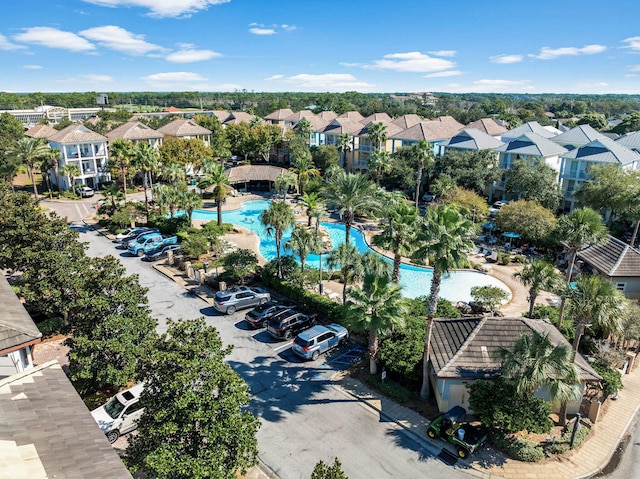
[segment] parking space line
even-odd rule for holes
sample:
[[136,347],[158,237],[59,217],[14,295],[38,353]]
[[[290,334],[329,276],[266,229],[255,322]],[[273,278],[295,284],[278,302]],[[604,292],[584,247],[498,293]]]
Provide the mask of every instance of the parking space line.
[[291,347],[293,343],[293,341],[291,341],[289,342],[276,348],[274,348],[274,352],[279,353]]

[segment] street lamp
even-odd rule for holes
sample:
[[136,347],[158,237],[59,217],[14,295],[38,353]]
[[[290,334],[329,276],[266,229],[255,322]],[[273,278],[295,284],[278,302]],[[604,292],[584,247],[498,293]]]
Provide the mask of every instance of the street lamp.
[[323,295],[323,282],[322,263],[322,253],[323,255],[322,249],[319,253],[319,274],[320,272],[319,279],[319,284],[318,286],[319,294]]

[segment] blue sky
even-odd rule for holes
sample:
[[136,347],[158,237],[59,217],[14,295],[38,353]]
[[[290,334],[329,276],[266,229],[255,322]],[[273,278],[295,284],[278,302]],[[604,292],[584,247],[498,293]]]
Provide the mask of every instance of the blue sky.
[[586,0],[517,2],[498,0],[483,2],[468,0],[398,0],[394,2],[375,0],[34,0],[27,3],[4,1],[0,25],[0,91],[22,92],[117,91],[229,91],[240,89],[259,91],[394,92],[623,93],[640,94],[640,1],[622,0],[612,6],[609,2]]

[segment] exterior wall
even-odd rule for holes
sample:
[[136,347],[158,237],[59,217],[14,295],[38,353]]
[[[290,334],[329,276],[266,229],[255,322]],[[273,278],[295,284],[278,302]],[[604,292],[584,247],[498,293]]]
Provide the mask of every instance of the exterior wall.
[[24,348],[11,352],[6,355],[11,361],[15,367],[16,373],[19,373],[29,369],[33,368],[32,351],[32,346],[25,346]]
[[640,277],[617,277],[613,278],[609,277],[607,279],[613,284],[624,294],[626,298],[635,300],[640,299]]
[[[51,141],[51,147],[61,151],[61,158],[59,163],[59,167],[69,164],[76,164],[80,169],[81,175],[74,178],[75,185],[86,185],[92,188],[96,188],[100,183],[111,180],[110,174],[107,169],[108,157],[107,141],[92,143],[83,143],[59,144]],[[60,176],[60,187],[64,189],[71,189],[70,178],[62,176]],[[56,183],[56,176],[51,171],[50,175],[52,183]]]

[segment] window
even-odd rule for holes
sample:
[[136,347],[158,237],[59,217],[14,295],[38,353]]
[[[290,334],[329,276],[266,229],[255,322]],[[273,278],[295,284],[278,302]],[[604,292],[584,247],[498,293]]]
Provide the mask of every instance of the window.
[[619,291],[624,292],[626,288],[626,283],[616,283],[616,289]]

